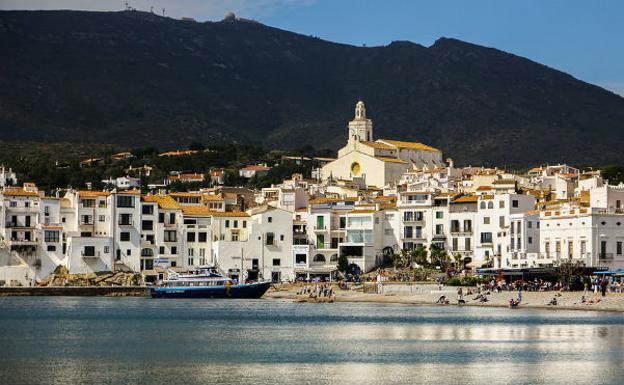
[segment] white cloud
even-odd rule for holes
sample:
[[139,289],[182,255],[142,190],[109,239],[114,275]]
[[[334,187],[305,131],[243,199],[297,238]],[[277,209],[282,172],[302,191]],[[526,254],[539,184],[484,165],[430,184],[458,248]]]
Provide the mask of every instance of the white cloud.
[[[198,20],[220,20],[227,12],[231,11],[244,18],[261,18],[269,15],[281,8],[285,7],[309,5],[315,0],[127,0],[130,6],[139,10],[149,11],[152,6],[155,13],[161,13],[163,8],[167,16],[178,18],[184,16],[192,17]],[[1,0],[0,9],[9,10],[50,10],[65,9],[99,11],[116,11],[125,9],[125,0]]]

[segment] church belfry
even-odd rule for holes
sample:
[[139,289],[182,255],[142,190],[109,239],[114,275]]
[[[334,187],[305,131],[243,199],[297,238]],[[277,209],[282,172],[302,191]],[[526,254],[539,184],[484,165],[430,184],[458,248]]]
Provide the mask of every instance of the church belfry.
[[349,122],[349,142],[356,141],[373,141],[372,123],[371,119],[366,119],[366,111],[365,106],[363,101],[358,101],[355,108],[355,115],[353,120]]

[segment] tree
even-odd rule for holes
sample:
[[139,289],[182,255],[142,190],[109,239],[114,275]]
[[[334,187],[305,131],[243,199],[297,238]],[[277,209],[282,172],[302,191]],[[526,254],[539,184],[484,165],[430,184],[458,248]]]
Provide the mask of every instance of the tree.
[[427,249],[423,246],[421,246],[414,250],[414,261],[418,264],[422,266],[423,266],[427,265],[428,261],[428,256]]
[[569,289],[572,287],[575,282],[580,282],[583,269],[580,261],[567,260],[560,263],[557,267],[557,271],[559,278],[563,285]]
[[345,254],[341,254],[338,259],[337,267],[339,271],[346,274],[347,269],[349,264],[348,259]]

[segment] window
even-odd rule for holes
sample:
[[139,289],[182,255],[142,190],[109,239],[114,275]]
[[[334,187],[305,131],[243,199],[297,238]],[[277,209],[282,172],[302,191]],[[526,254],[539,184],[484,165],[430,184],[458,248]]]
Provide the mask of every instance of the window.
[[159,249],[159,254],[165,254],[165,248],[164,246],[160,246]]
[[170,213],[169,216],[169,223],[171,224],[175,224],[176,222],[176,214],[174,213]]
[[54,245],[48,245],[47,247],[47,251],[56,251],[56,246]]
[[82,215],[81,218],[81,224],[93,224],[93,216],[91,215]]
[[193,257],[189,257],[188,260],[188,265],[190,266],[194,265],[194,259]]
[[187,242],[195,242],[195,237],[196,237],[194,232],[190,232],[188,233],[187,234]]
[[121,232],[120,235],[120,241],[130,241],[130,233],[128,232]]
[[164,231],[164,241],[167,242],[176,242],[177,240],[177,235],[175,230],[168,230]]
[[153,215],[154,211],[154,206],[152,205],[142,205],[142,214],[145,215]]
[[465,243],[464,248],[466,251],[470,251],[471,249],[471,238],[465,238],[465,242],[463,243]]
[[129,208],[133,208],[135,199],[133,196],[117,196],[117,207]]
[[269,232],[267,233],[266,234],[266,240],[265,244],[269,246],[275,245],[274,244],[274,233],[270,232]]
[[233,220],[233,228],[238,228],[238,220]]
[[527,227],[530,228],[532,228],[532,221],[528,221],[527,223]]
[[480,209],[486,209],[486,204],[483,200],[480,204]]
[[284,236],[282,233],[280,236],[280,241],[284,241]]
[[313,262],[325,262],[326,260],[325,256],[321,254],[316,254],[313,259]]
[[199,232],[198,235],[198,242],[206,242],[207,240],[207,233],[205,232]]
[[99,215],[98,217],[98,221],[101,222],[105,222],[106,218],[106,216],[104,215]]
[[104,246],[103,250],[105,254],[108,254],[110,251],[109,246]]
[[318,234],[317,236],[317,240],[316,245],[317,249],[323,249],[325,248],[324,235],[322,234]]
[[118,222],[119,225],[131,225],[133,224],[132,219],[132,214],[124,213],[123,213],[119,215]]
[[512,207],[517,208],[519,207],[519,201],[515,199],[513,200],[512,201]]
[[441,224],[437,224],[436,227],[435,234],[438,235],[443,235],[444,231],[443,229],[443,225]]
[[273,220],[271,219],[273,219],[270,215],[268,218],[268,223],[272,223]]
[[529,236],[527,242],[529,243],[527,244],[532,244],[532,238],[533,237]]
[[484,217],[483,219],[483,223],[486,224],[490,224],[490,217]]
[[505,206],[505,201],[501,200],[500,202],[499,200],[499,208],[504,208]]
[[160,223],[164,223],[165,221],[165,214],[163,213],[159,213],[158,218],[158,222]]
[[142,230],[153,230],[153,221],[151,220],[143,220],[142,223]]
[[177,254],[177,248],[176,246],[172,246],[171,249],[171,254]]
[[235,241],[233,242],[239,241],[239,236],[238,232],[233,232],[231,235],[231,241]]
[[407,211],[405,213],[404,211],[403,220],[406,221],[413,221],[413,212]]
[[616,251],[617,255],[622,255],[622,242],[620,241],[619,240],[616,244]]
[[83,256],[95,256],[95,247],[93,246],[84,246],[83,252]]
[[153,250],[149,248],[143,248],[141,251],[141,256],[144,257],[153,257]]
[[342,229],[346,228],[346,217],[342,216],[340,217],[339,218],[339,228]]
[[443,211],[436,211],[436,219],[442,219],[443,217]]
[[488,202],[488,209],[493,209],[494,205],[492,201]]
[[296,254],[295,257],[295,263],[298,264],[306,264],[306,254]]
[[242,228],[246,228],[247,226],[247,222],[248,221],[244,220],[242,222]]
[[95,200],[93,199],[83,199],[82,202],[82,206],[86,208],[91,208],[95,207]]
[[278,258],[274,258],[272,261],[272,265],[275,266],[280,266],[281,264],[281,260]]
[[59,231],[53,230],[45,230],[44,235],[44,239],[46,243],[55,243],[59,242]]
[[131,256],[131,249],[127,249],[126,251],[126,255],[129,256]]
[[481,243],[492,243],[492,233],[490,232],[483,232],[480,234],[481,238]]
[[499,219],[499,227],[501,227],[501,228],[505,227],[505,218],[504,216],[500,216]]
[[230,222],[229,220],[225,220],[225,225],[224,223],[225,228],[229,228],[230,226]]

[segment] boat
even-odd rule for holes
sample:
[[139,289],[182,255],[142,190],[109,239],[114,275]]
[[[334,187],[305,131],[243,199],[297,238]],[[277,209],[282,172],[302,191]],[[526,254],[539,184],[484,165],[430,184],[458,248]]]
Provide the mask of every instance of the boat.
[[159,286],[150,288],[150,294],[152,298],[225,298],[242,299],[259,298],[263,296],[273,283],[269,282],[239,283],[234,281],[220,272],[214,267],[201,267],[186,274],[180,274],[168,269],[168,278]]

